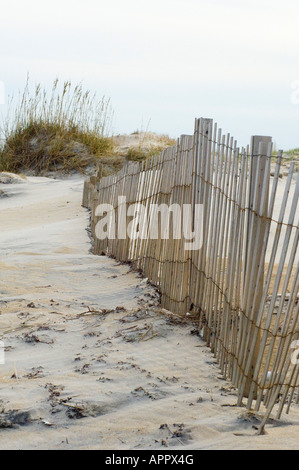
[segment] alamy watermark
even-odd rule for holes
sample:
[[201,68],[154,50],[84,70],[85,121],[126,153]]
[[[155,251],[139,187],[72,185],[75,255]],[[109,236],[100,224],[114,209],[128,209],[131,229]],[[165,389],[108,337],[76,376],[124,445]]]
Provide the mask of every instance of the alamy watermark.
[[138,203],[127,205],[126,196],[118,196],[118,208],[117,212],[111,204],[101,204],[96,207],[95,215],[100,218],[96,225],[95,229],[96,237],[101,240],[108,239],[112,240],[116,239],[123,240],[129,238],[132,240],[144,240],[148,239],[155,240],[166,240],[170,239],[179,240],[184,240],[184,249],[192,251],[201,250],[203,239],[203,207],[201,203],[194,206],[190,204],[173,204],[169,206],[165,204],[152,204],[146,205]]
[[293,92],[291,94],[291,103],[294,105],[298,105],[299,103],[299,80],[296,80],[291,83],[291,87],[293,90]]

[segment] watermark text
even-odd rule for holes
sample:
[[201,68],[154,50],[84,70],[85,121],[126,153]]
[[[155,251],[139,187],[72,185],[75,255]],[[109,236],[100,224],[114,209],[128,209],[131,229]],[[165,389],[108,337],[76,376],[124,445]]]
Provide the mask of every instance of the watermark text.
[[201,250],[203,239],[203,206],[197,203],[194,207],[190,204],[173,204],[169,206],[166,204],[152,204],[146,205],[138,203],[127,205],[126,196],[119,196],[117,210],[110,204],[101,204],[96,207],[95,216],[100,218],[96,225],[95,229],[96,237],[100,240],[108,239],[113,240],[124,240],[128,238],[132,240],[144,240],[148,239],[153,240],[184,240],[184,249],[192,251]]

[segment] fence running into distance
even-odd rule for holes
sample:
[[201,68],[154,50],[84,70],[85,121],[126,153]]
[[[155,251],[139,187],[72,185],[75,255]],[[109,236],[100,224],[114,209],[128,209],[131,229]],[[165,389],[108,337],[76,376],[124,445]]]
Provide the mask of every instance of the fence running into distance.
[[94,254],[107,254],[123,262],[131,262],[160,290],[162,306],[171,311],[184,314],[189,311],[198,315],[199,331],[215,355],[224,377],[230,379],[238,390],[239,406],[246,397],[248,409],[264,410],[264,419],[260,431],[275,406],[278,419],[285,408],[287,413],[293,403],[299,404],[299,365],[298,356],[299,338],[298,213],[299,179],[294,162],[290,163],[286,177],[281,179],[283,155],[279,150],[277,157],[272,157],[272,138],[255,136],[247,148],[238,148],[235,140],[229,135],[225,135],[211,119],[196,119],[194,136],[182,135],[177,144],[142,162],[129,162],[116,174],[101,178],[101,170],[84,183],[83,205],[92,209],[92,231],[94,236],[97,222],[96,207],[100,204],[112,204],[117,224],[121,216],[117,197],[125,195],[128,208],[131,204],[140,203],[150,210],[151,204],[186,204],[203,204],[202,249],[195,251],[185,251],[185,239],[175,239],[170,229],[170,239],[152,239],[145,237],[100,240],[95,237]]

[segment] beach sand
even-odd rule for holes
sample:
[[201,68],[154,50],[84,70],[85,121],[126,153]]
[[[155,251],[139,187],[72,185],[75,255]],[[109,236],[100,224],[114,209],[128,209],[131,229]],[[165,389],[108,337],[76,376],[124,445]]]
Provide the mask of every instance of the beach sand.
[[291,415],[279,421],[270,421],[263,436],[256,436],[260,418],[236,407],[237,393],[230,383],[223,380],[212,354],[197,334],[196,325],[161,309],[157,292],[127,265],[121,265],[110,258],[93,256],[88,232],[89,212],[81,207],[83,178],[74,177],[69,179],[28,178],[0,185],[0,329],[5,348],[5,364],[0,366],[0,449],[170,449],[299,449],[299,408],[294,406]]

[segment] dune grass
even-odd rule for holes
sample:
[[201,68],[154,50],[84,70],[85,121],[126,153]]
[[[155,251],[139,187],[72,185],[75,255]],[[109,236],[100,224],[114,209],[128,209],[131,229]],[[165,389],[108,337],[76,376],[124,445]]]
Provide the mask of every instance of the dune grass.
[[176,140],[171,138],[167,135],[155,135],[155,143],[151,143],[152,134],[148,132],[140,133],[136,131],[131,135],[139,135],[139,142],[137,146],[133,146],[128,149],[126,157],[128,161],[141,161],[151,157],[152,156],[160,153],[166,148],[175,145]]
[[286,152],[285,152],[290,158],[297,157],[299,156],[299,148],[296,148],[289,150]]
[[19,172],[32,171],[36,174],[45,174],[50,171],[57,171],[68,172],[73,170],[82,171],[88,166],[96,162],[100,156],[112,153],[113,144],[109,134],[113,114],[111,109],[110,100],[105,98],[98,99],[97,94],[91,95],[89,91],[84,91],[81,84],[73,86],[69,80],[60,85],[58,78],[54,81],[50,97],[39,83],[31,92],[28,78],[24,91],[19,97],[18,102],[13,98],[9,101],[9,111],[2,126],[3,143],[0,149],[0,171]]

